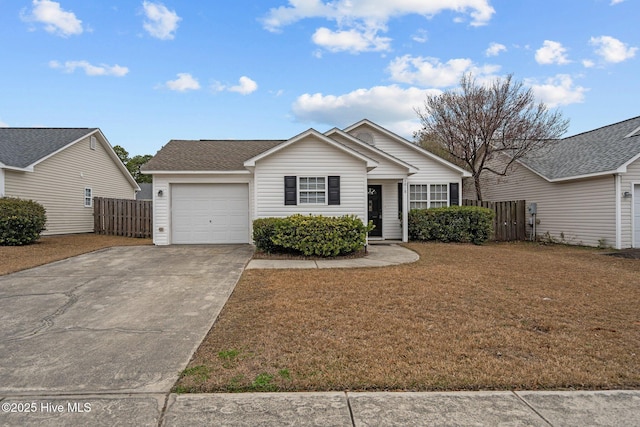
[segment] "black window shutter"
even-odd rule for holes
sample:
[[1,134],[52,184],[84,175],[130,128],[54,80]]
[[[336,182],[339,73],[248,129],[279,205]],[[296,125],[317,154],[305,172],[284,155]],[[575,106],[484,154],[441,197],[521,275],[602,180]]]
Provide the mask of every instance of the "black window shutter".
[[460,201],[459,194],[459,184],[457,183],[450,183],[449,186],[449,205],[452,206],[458,206]]
[[284,176],[284,193],[285,205],[297,205],[297,180],[296,176]]
[[328,176],[328,205],[340,205],[340,176]]
[[399,218],[402,218],[403,206],[403,184],[404,183],[400,182],[397,184],[398,198],[398,206]]

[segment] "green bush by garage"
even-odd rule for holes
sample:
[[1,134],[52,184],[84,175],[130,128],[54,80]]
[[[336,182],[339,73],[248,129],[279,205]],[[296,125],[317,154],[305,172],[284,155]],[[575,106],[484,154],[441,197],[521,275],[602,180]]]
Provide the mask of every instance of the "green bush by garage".
[[337,217],[331,217],[320,215],[303,215],[297,214],[284,218],[264,218],[253,220],[253,237],[255,245],[259,250],[269,253],[289,253],[310,256],[330,257],[350,254],[364,249],[366,242],[366,235],[374,226],[370,223],[366,225],[354,215],[348,215]]
[[481,244],[487,241],[493,232],[493,219],[495,214],[492,210],[480,207],[468,206],[450,206],[452,207],[425,209],[414,209],[409,212],[408,219],[409,240],[418,241],[463,242],[468,243]]
[[40,204],[34,201],[15,198],[0,198],[0,245],[5,246],[17,246],[29,244],[34,242],[40,237],[40,233],[45,229],[46,217],[46,212],[44,207]]

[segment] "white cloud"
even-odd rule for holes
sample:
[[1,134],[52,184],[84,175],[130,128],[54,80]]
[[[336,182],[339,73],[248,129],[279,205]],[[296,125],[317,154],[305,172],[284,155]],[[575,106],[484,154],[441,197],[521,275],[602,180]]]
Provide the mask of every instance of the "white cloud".
[[1,120],[0,121],[0,127],[9,127],[9,125]]
[[484,54],[488,57],[497,56],[502,52],[508,51],[505,45],[498,43],[492,42],[486,50]]
[[246,76],[242,76],[239,80],[239,84],[234,86],[228,86],[223,84],[219,82],[215,82],[211,87],[212,91],[219,92],[226,91],[239,93],[243,95],[247,95],[257,91],[258,85],[255,81],[250,78]]
[[44,24],[44,28],[47,32],[64,37],[81,34],[83,32],[82,21],[77,18],[73,12],[66,11],[61,8],[60,3],[48,0],[32,0],[33,7],[30,14],[20,14],[23,20],[29,22],[38,22]]
[[426,90],[413,87],[405,89],[396,85],[378,86],[368,89],[359,89],[343,95],[324,95],[320,93],[300,95],[292,106],[292,113],[298,121],[322,123],[343,127],[362,119],[367,118],[404,136],[411,136],[414,131],[419,129],[419,123],[414,109],[423,105],[427,95],[436,95],[442,92],[436,89],[430,89]]
[[257,90],[258,87],[257,83],[248,77],[242,76],[239,80],[239,84],[235,86],[230,87],[228,90],[232,92],[236,92],[243,95],[247,95],[252,93]]
[[382,37],[376,35],[375,31],[361,31],[354,29],[344,31],[340,30],[335,32],[321,26],[312,36],[312,41],[317,45],[322,47],[331,52],[347,51],[353,53],[368,51],[386,51],[390,49],[390,38]]
[[622,3],[622,2],[626,0],[611,0],[610,5],[613,5],[611,6]]
[[591,68],[595,66],[595,64],[592,60],[586,59],[585,58],[582,62],[582,63],[585,68]]
[[[262,20],[264,28],[275,33],[286,26],[307,18],[322,18],[336,23],[338,29],[334,31],[323,28],[319,28],[314,35],[314,42],[333,51],[347,51],[351,52],[388,50],[391,39],[378,36],[378,33],[387,31],[387,24],[390,19],[406,15],[417,14],[429,18],[446,11],[453,11],[471,18],[470,26],[479,26],[487,24],[495,12],[488,0],[432,0],[428,1],[418,0],[337,0],[333,1],[315,0],[288,0],[288,5],[270,9],[269,13]],[[423,42],[427,40],[423,37],[418,37]]]
[[554,107],[584,102],[585,94],[589,89],[580,86],[576,86],[570,76],[565,74],[559,74],[554,77],[548,78],[545,82],[540,84],[531,80],[525,82],[530,85],[535,96],[549,107]]
[[488,0],[432,0],[428,1],[418,0],[337,0],[325,3],[321,0],[289,0],[289,5],[271,9],[263,21],[265,28],[271,31],[276,31],[285,26],[306,18],[323,18],[336,21],[343,24],[348,22],[359,21],[368,23],[372,26],[383,25],[391,18],[411,14],[418,14],[427,17],[431,17],[445,11],[452,11],[462,14],[468,14],[472,19],[471,25],[476,26],[484,25],[488,23],[495,11]]
[[536,61],[540,64],[555,64],[562,65],[570,63],[566,55],[567,48],[563,47],[561,43],[555,41],[545,40],[542,47],[537,50],[535,56]]
[[200,90],[200,85],[197,79],[194,78],[191,74],[187,73],[177,73],[178,78],[175,80],[166,81],[165,86],[169,89],[175,91],[184,92],[190,90]]
[[403,55],[405,56],[395,58],[386,69],[391,75],[391,79],[397,82],[434,87],[443,87],[452,86],[458,84],[461,77],[464,73],[469,72],[473,73],[477,78],[482,79],[491,75],[499,71],[500,67],[496,65],[492,65],[476,66],[471,59],[465,58],[452,59],[443,64],[438,58]]
[[425,29],[420,29],[412,36],[412,40],[418,43],[426,43],[428,40],[428,33]]
[[105,64],[95,65],[90,64],[88,61],[82,60],[79,61],[65,61],[63,64],[57,61],[49,61],[49,67],[56,69],[62,69],[68,73],[73,73],[78,68],[83,69],[88,76],[111,76],[122,77],[129,73],[129,68],[117,65],[110,66]]
[[143,3],[144,12],[146,19],[143,23],[143,27],[151,36],[163,40],[169,40],[174,39],[176,29],[177,31],[178,23],[182,18],[177,15],[175,11],[170,11],[167,7],[160,3],[156,3],[145,1]]
[[591,45],[596,47],[595,52],[607,62],[616,63],[622,62],[635,56],[635,55],[639,47],[628,47],[628,45],[615,38],[608,36],[602,36],[598,37],[591,37],[590,42]]

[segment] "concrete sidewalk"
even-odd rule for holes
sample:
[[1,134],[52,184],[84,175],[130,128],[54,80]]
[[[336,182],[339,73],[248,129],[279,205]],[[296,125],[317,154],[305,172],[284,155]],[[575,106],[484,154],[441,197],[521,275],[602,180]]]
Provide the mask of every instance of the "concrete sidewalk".
[[[82,425],[101,426],[121,425],[142,426],[181,426],[204,425],[227,426],[449,426],[615,426],[640,426],[640,391],[517,391],[417,393],[409,392],[353,393],[349,392],[297,393],[182,394],[128,394],[28,396],[12,396],[1,401],[0,426],[78,426]],[[25,407],[32,408],[31,412],[26,412]]]
[[351,268],[374,267],[381,267],[416,262],[419,258],[418,254],[404,247],[397,244],[381,243],[369,244],[367,248],[367,255],[360,258],[333,260],[282,260],[252,259],[248,264],[246,269],[301,269],[324,268]]

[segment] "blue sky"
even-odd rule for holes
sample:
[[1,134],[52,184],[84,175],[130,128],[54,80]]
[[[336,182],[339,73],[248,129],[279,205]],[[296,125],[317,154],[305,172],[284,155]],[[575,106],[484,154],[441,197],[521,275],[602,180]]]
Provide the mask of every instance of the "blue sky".
[[366,117],[408,138],[419,128],[414,109],[422,106],[425,96],[456,87],[463,72],[472,72],[481,82],[510,74],[533,89],[538,99],[559,110],[572,121],[567,136],[637,116],[640,87],[640,5],[638,0],[454,0],[332,0],[190,1],[0,0],[0,126],[23,127],[100,127],[112,145],[121,145],[132,154],[153,154],[170,139],[287,139],[311,127],[320,131],[346,126]]

